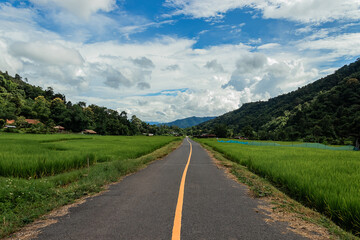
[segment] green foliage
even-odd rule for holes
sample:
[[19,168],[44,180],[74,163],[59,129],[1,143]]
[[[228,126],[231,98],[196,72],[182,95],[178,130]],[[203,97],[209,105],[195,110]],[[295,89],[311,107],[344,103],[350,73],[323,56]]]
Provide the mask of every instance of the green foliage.
[[9,101],[7,96],[3,98],[1,96],[0,99],[0,118],[7,119],[14,119],[16,116],[16,109],[17,111],[15,104]]
[[252,146],[229,143],[220,143],[213,139],[198,139],[202,142],[222,153],[228,158],[233,161],[242,164],[252,171],[270,180],[277,186],[283,189],[294,198],[301,201],[307,205],[314,208],[330,217],[334,221],[345,229],[353,231],[354,234],[359,234],[360,230],[360,168],[359,153],[354,151],[335,151],[304,148],[260,146]]
[[0,128],[4,127],[6,123],[7,122],[3,119],[0,119]]
[[244,136],[248,138],[253,138],[254,136],[254,132],[253,128],[249,125],[246,126],[241,130]]
[[16,123],[16,127],[19,128],[24,128],[28,127],[28,123],[26,121],[25,117],[21,116],[17,118]]
[[227,128],[225,124],[218,124],[214,126],[214,134],[218,137],[223,138],[227,137],[227,132],[228,134]]

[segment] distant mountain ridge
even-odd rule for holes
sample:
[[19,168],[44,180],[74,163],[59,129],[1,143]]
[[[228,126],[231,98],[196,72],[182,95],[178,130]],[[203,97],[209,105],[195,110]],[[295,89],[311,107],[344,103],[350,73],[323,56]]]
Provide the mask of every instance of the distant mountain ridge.
[[293,140],[302,139],[308,141],[320,141],[335,143],[353,137],[359,138],[360,132],[360,58],[356,62],[346,65],[339,69],[334,73],[289,93],[272,98],[267,101],[261,101],[245,104],[238,109],[225,114],[209,121],[199,124],[198,128],[208,132],[215,132],[216,129],[227,128],[228,132],[235,134],[247,135],[250,137],[258,139],[287,140]]
[[198,117],[192,116],[194,117],[183,118],[185,119],[179,119],[171,122],[165,123],[157,123],[157,125],[176,126],[180,128],[185,128],[192,127],[204,122],[214,119],[216,117]]
[[192,116],[194,117],[183,118],[185,119],[179,119],[172,122],[166,123],[165,124],[165,125],[170,126],[178,126],[179,128],[183,128],[192,127],[204,122],[214,119],[216,117],[198,117]]

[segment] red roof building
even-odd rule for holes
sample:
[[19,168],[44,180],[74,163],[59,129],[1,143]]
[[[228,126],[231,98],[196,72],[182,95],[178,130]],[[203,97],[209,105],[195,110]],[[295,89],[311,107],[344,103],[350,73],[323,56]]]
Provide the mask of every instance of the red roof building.
[[35,119],[25,119],[26,122],[30,124],[36,125],[36,124],[40,123],[40,121]]
[[97,134],[94,130],[90,130],[86,129],[83,131],[83,134]]
[[57,126],[55,126],[54,129],[61,131],[65,130],[65,128],[59,125]]
[[7,118],[6,123],[6,125],[11,125],[15,124],[15,120],[8,120]]

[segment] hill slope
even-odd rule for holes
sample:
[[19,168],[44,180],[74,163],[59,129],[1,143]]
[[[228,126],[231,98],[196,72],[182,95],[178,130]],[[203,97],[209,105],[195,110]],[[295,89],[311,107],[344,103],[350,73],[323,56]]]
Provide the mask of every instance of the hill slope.
[[216,117],[198,117],[192,116],[194,117],[191,117],[183,119],[179,119],[172,122],[166,123],[165,124],[165,125],[170,126],[177,126],[181,128],[185,128],[195,126],[199,124],[215,118]]
[[[54,131],[54,126],[59,125],[63,126],[66,130],[74,132],[79,132],[85,129],[92,129],[101,134],[124,135],[131,135],[137,132],[136,126],[129,121],[125,112],[119,113],[116,111],[95,105],[86,106],[86,103],[82,102],[74,104],[66,100],[64,95],[58,93],[54,93],[53,89],[49,87],[45,91],[40,87],[31,85],[24,81],[16,74],[14,78],[6,73],[0,72],[0,128],[4,125],[6,119],[12,119],[16,120],[16,125],[17,129],[22,129],[22,131],[36,133],[42,133]],[[42,123],[30,125],[26,123],[25,119],[37,119]]]
[[247,133],[248,137],[263,139],[286,140],[304,139],[311,141],[332,141],[359,135],[360,113],[360,58],[356,62],[346,65],[338,70],[333,74],[316,81],[297,90],[271,99],[270,100],[244,104],[241,108],[225,114],[198,126],[204,131],[214,130],[215,127],[223,123],[235,133]]

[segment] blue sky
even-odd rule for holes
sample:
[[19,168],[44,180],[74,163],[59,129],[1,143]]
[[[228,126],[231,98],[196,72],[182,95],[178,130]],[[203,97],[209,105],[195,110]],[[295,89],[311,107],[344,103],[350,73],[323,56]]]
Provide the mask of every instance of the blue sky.
[[28,78],[30,83],[44,87],[50,86],[67,96],[72,102],[83,101],[93,103],[137,115],[143,120],[165,122],[192,116],[215,116],[236,109],[246,102],[264,100],[291,91],[333,72],[338,68],[355,60],[360,56],[360,2],[356,0],[298,0],[294,1],[274,0],[125,0],[41,0],[19,1],[0,1],[0,70]]

